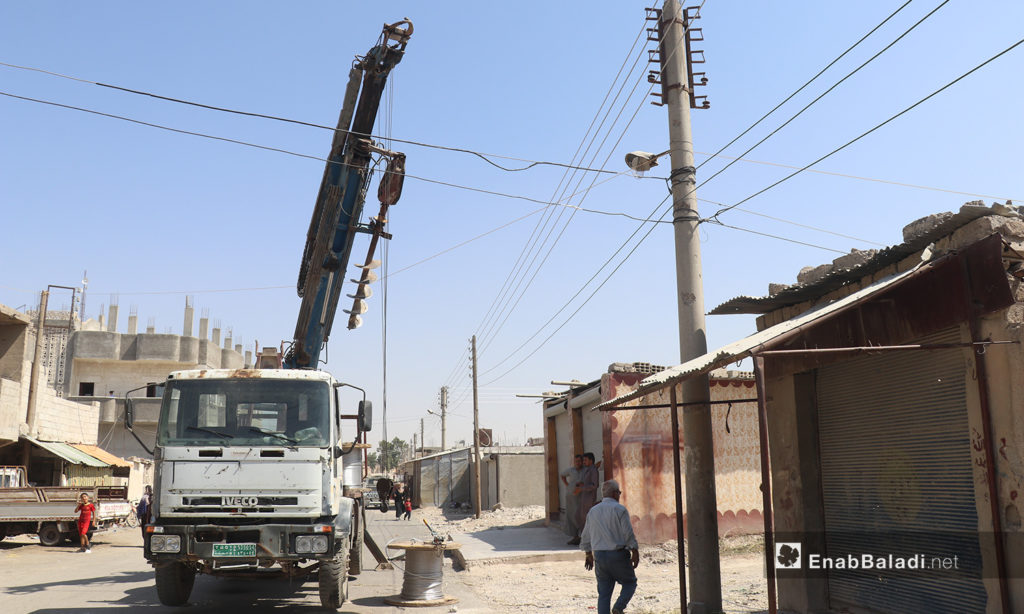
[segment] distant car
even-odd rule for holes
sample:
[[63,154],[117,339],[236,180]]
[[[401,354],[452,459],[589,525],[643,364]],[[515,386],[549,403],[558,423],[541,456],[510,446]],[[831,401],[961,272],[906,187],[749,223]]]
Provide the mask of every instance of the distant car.
[[363,497],[366,509],[383,509],[384,504],[381,500],[377,487],[377,482],[382,479],[386,479],[385,476],[368,476],[364,481],[362,488],[363,492]]

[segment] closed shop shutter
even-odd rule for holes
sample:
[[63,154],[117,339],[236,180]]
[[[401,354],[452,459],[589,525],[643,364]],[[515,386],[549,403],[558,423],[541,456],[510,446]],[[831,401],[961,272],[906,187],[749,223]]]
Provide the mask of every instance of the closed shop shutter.
[[[981,563],[967,411],[965,349],[931,351],[891,352],[869,355],[818,369],[817,377],[821,474],[827,553],[830,557],[899,551],[958,555],[960,574],[933,571],[901,576],[865,571],[831,571],[828,576],[829,601],[833,609],[853,608],[886,613],[927,612],[984,612],[987,596],[981,580]],[[959,331],[952,329],[914,342],[925,343],[959,343]]]

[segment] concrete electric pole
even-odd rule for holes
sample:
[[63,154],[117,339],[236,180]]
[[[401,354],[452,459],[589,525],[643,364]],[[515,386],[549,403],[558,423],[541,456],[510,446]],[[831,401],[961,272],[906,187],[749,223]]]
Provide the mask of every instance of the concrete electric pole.
[[[682,363],[707,353],[694,156],[690,119],[691,96],[687,64],[689,60],[682,13],[678,0],[666,0],[661,15],[661,81],[669,118],[673,223],[675,243],[680,357]],[[713,442],[708,375],[702,375],[682,382],[684,466],[690,597],[689,614],[710,614],[722,611],[722,605]]]
[[441,422],[441,451],[447,450],[446,429],[446,419],[448,396],[448,386],[442,386],[440,390],[440,412],[436,413],[428,409],[427,413],[440,416]]
[[481,487],[480,464],[480,440],[479,417],[478,390],[476,337],[474,334],[471,340],[472,362],[473,409],[474,436],[474,463],[473,461],[475,490],[474,500],[475,518],[481,518]]
[[420,457],[424,456],[425,441],[424,434],[424,420],[422,417],[420,423],[421,428],[420,433]]
[[441,447],[442,451],[447,450],[446,439],[446,417],[448,397],[448,387],[444,385],[441,389],[441,399],[440,403],[441,419]]

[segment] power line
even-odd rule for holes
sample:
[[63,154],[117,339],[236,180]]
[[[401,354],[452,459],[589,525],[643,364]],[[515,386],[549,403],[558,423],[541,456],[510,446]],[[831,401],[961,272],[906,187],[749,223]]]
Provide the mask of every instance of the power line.
[[[803,107],[788,119],[745,151],[739,156],[714,173],[700,184],[705,185],[709,182],[723,173],[733,165],[741,158],[758,147],[787,126],[811,107],[837,88],[841,84],[879,57],[949,2],[949,0],[944,1],[907,29],[895,39],[827,89]],[[711,160],[710,158],[702,163],[699,167]],[[889,15],[883,23],[893,16]],[[817,78],[817,74],[812,80]],[[718,153],[722,152],[721,148]]]
[[711,154],[709,159],[716,157],[748,133],[759,124],[802,91],[841,59],[858,46],[897,14],[910,4],[912,0],[908,0],[870,30],[858,40],[837,56],[823,68],[803,84],[730,141],[718,150],[715,154]]
[[[795,176],[807,168],[831,156],[906,113],[1005,54],[1024,43],[1024,38],[991,57],[922,99],[843,145],[835,149],[806,166],[735,204],[715,214],[712,218],[701,220],[701,222],[712,221],[719,223],[715,218],[722,213],[734,208],[743,203]],[[529,354],[501,375],[484,384],[489,385],[499,380],[517,368],[537,352],[578,313],[628,259],[658,225],[654,224],[651,227],[623,259],[575,311]],[[538,334],[552,320],[549,320],[534,336]],[[658,207],[669,199],[666,197]],[[559,313],[570,303],[566,303]],[[668,213],[667,209],[661,217]],[[518,347],[512,354],[518,351]],[[589,281],[584,286],[589,285]]]
[[[844,173],[814,169],[807,169],[806,172],[838,177],[885,184],[959,195],[997,200],[1011,200],[1018,201],[1024,199],[1001,196],[997,196],[949,189],[869,177]],[[712,156],[724,159],[791,169],[796,169],[801,167],[782,163],[729,156],[718,154],[709,154],[702,152],[694,152],[699,155]]]
[[[951,86],[995,59],[1008,52],[1020,44],[1024,43],[1023,39],[973,69],[962,75],[942,88],[934,92],[925,98],[878,125],[861,135],[806,166],[735,204],[720,211],[710,218],[700,221],[714,221],[718,223],[717,216],[745,202],[795,176],[807,168],[820,162],[888,123],[894,119],[904,114],[935,95]],[[488,385],[497,381],[518,367],[535,354],[585,306],[629,258],[636,250],[639,246],[653,231],[658,225],[653,223],[650,228],[618,264],[568,318],[564,321],[529,354],[505,372],[485,384]],[[583,285],[579,291],[561,307],[554,317],[555,317],[567,308],[570,303],[593,281],[597,274],[597,273]],[[940,8],[947,3],[943,2],[910,28],[907,32],[913,29]],[[612,257],[624,248],[642,227],[642,223],[619,248]],[[517,348],[496,365],[484,373],[488,372],[509,359],[525,345],[524,343]],[[539,334],[554,318],[548,320],[544,325],[527,340],[527,343]],[[869,60],[856,69],[855,72],[872,60],[880,55],[881,51]],[[720,171],[700,184],[702,186],[722,172]],[[670,197],[666,197],[655,209],[656,212]],[[610,259],[598,269],[598,274],[612,260]],[[667,214],[670,209],[669,207],[660,217],[659,220]],[[891,47],[897,41],[894,41],[882,51]],[[898,40],[905,36],[906,32],[895,40]],[[834,86],[827,91],[831,91],[836,86]],[[848,75],[842,79],[844,80],[850,76]],[[814,100],[820,100],[821,96]],[[692,189],[696,190],[697,186]]]
[[[538,221],[515,261],[477,328],[477,333],[481,332],[490,321],[496,307],[507,294],[513,282],[518,276],[528,256],[541,232],[551,218],[551,211],[550,207],[545,215]],[[596,138],[596,131],[590,139],[590,143],[581,155],[581,151],[589,136],[595,129],[595,124],[620,78],[646,28],[646,20],[641,26],[624,59],[603,98],[571,159],[572,161],[583,160]],[[567,177],[571,180],[568,168],[563,174],[558,184],[553,191],[551,200],[554,200],[559,191],[566,182]],[[608,107],[609,112],[621,93],[627,81],[624,78],[612,103]],[[629,71],[632,72],[643,53],[642,47]],[[607,112],[596,130],[600,131],[608,116]],[[453,373],[457,373],[458,363]],[[574,169],[571,174],[576,175]]]
[[[160,129],[272,151],[333,164],[345,165],[325,158],[257,144],[145,122],[125,117],[59,103],[15,95],[1,91],[0,94],[22,100],[66,108],[126,121]],[[622,212],[611,212],[558,202],[546,201],[530,197],[463,185],[415,175],[405,175],[411,179],[458,189],[541,204],[554,205],[594,214],[609,216],[619,216],[638,221],[651,221]],[[1018,198],[1002,197],[888,180],[813,169],[803,169],[810,172],[927,190],[1000,200],[1022,200]],[[709,154],[715,157],[795,169],[800,168],[793,165],[713,154]],[[613,172],[613,176],[596,183],[585,190],[575,192],[569,195],[569,199],[579,194],[586,194],[595,187],[630,172],[629,171]],[[260,288],[243,288],[238,290],[278,289],[279,285]],[[867,243],[876,243],[869,240],[852,237],[847,237]],[[235,291],[235,289],[223,290],[197,291],[202,292]],[[796,225],[800,224],[778,218],[771,218]],[[832,232],[814,228],[823,232]]]
[[[393,136],[365,135],[336,127],[278,116],[223,107],[167,96],[120,86],[93,81],[39,68],[0,62],[0,66],[40,73],[120,91],[180,104],[243,116],[265,119],[320,129],[406,144],[433,149],[470,154],[506,172],[515,172],[524,171],[539,166],[549,166],[590,171],[600,173],[613,173],[614,171],[581,167],[559,162],[541,161],[498,154],[480,152],[468,149],[427,143],[405,139],[394,138]],[[496,163],[489,158],[497,158],[530,163],[523,167],[517,168],[509,168]],[[661,177],[647,177],[651,179],[666,179]]]
[[[491,320],[492,316],[497,320],[508,301],[497,311],[493,311],[503,301],[510,291],[514,292],[512,285],[522,271],[527,259],[537,246],[537,242],[553,216],[553,210],[549,210],[542,220],[538,222],[516,260],[512,268],[485,314],[484,318],[476,330],[480,337],[485,337],[494,324]],[[595,131],[595,125],[611,94],[619,80],[646,28],[646,23],[642,23],[640,28],[625,57],[596,111],[578,147],[571,160],[583,160],[591,148],[626,84],[628,77],[623,80]],[[568,168],[553,191],[551,200],[554,200],[559,191],[568,186],[576,172],[575,169],[570,176]],[[643,47],[637,55],[632,66],[626,74],[632,73],[643,54]],[[583,151],[583,147],[589,136],[589,143]],[[523,282],[521,278],[516,288]]]
[[[540,263],[533,269],[533,273],[529,280],[519,293],[518,297],[506,311],[506,315],[497,328],[490,332],[483,349],[485,351],[490,346],[494,339],[508,320],[538,275],[540,270],[547,261],[553,251],[555,246],[561,239],[575,215],[577,211],[573,211],[559,233],[549,247]],[[589,164],[593,164],[610,135],[611,130],[618,122],[642,79],[642,74],[635,82],[631,90],[624,101],[622,107],[609,127],[609,131],[602,140]],[[602,165],[606,164],[613,154],[615,149],[621,142],[630,126],[643,106],[643,103],[654,84],[652,83],[641,99],[639,104],[627,123],[623,127],[621,132],[618,138],[611,148]],[[584,173],[580,178],[576,185],[578,189],[582,184],[586,177]],[[583,194],[586,194],[596,184],[597,175],[595,175],[590,188]],[[563,209],[559,214],[559,220],[564,212]],[[548,238],[554,229],[553,225],[551,230],[548,234]],[[525,273],[520,282],[525,279]],[[519,285],[513,292],[518,290]],[[637,65],[635,61],[633,68]],[[547,237],[545,237],[545,244],[547,241]],[[623,87],[626,84],[624,80]],[[536,255],[533,260],[536,261]]]
[[713,219],[730,210],[773,188],[820,162],[844,149],[912,110],[1002,56],[1024,43],[1023,38],[938,89],[868,130],[812,162],[764,188],[730,206],[723,208],[710,217],[709,220]]

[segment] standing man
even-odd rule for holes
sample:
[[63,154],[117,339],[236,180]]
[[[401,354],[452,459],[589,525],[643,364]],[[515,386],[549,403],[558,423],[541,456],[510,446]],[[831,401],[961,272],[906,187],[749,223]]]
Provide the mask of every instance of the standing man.
[[580,496],[582,491],[583,455],[577,454],[574,458],[573,466],[566,469],[560,474],[562,482],[567,486],[566,497],[566,531],[573,536],[567,544],[572,545],[580,545],[580,525],[578,521],[578,515]]
[[146,484],[143,494],[136,507],[136,513],[142,533],[143,541],[145,544],[146,528],[149,518],[149,514],[152,503],[152,487]]
[[588,452],[583,453],[583,469],[581,475],[581,483],[578,506],[577,519],[577,525],[581,531],[585,524],[588,512],[595,504],[597,500],[597,492],[601,483],[595,461],[594,453]]
[[[603,500],[589,511],[582,533],[580,548],[586,552],[585,569],[594,569],[598,586],[597,614],[623,614],[636,589],[637,581],[634,570],[639,564],[638,546],[627,509],[618,502],[621,492],[617,480],[607,480],[602,487]],[[616,581],[622,587],[614,608],[610,608],[611,598]]]

